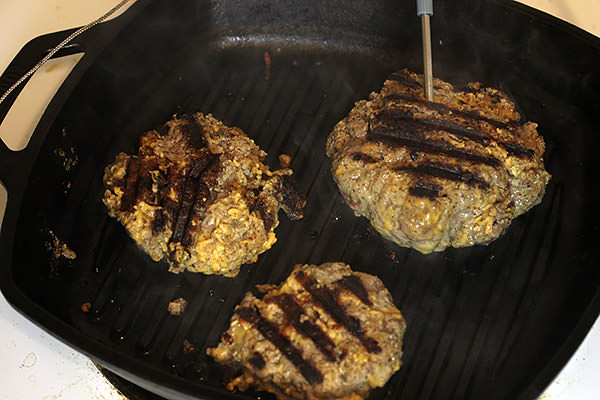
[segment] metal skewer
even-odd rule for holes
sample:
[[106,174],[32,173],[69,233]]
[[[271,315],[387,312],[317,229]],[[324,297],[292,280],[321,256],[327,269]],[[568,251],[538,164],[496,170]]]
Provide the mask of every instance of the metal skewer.
[[431,40],[430,17],[433,13],[433,0],[417,0],[417,15],[421,18],[422,32],[423,55],[424,67],[424,89],[426,98],[430,101],[433,101],[433,82],[432,59]]

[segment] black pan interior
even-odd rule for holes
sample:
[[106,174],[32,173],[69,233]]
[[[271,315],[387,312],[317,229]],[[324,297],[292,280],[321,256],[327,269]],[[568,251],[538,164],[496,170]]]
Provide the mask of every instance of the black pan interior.
[[[553,176],[542,204],[514,221],[508,232],[491,245],[451,250],[426,256],[383,240],[364,218],[356,218],[342,199],[332,179],[323,147],[328,133],[356,102],[378,88],[392,71],[405,67],[420,72],[420,28],[412,3],[395,1],[200,1],[145,1],[136,6],[137,16],[98,54],[73,84],[73,90],[56,99],[51,107],[59,107],[57,116],[38,129],[45,137],[25,188],[19,213],[11,217],[15,227],[10,265],[3,265],[15,287],[2,287],[10,301],[38,324],[118,373],[163,396],[188,398],[255,397],[257,393],[230,394],[221,387],[228,375],[204,355],[205,348],[216,344],[235,306],[252,284],[281,282],[295,264],[341,260],[381,278],[407,319],[404,365],[383,389],[374,391],[372,399],[534,399],[561,368],[598,313],[599,259],[598,173],[598,107],[594,101],[599,83],[599,43],[577,30],[507,1],[437,0],[433,22],[434,74],[459,86],[475,80],[501,88],[516,100],[525,119],[536,121],[547,145],[546,166]],[[275,168],[279,153],[290,154],[299,189],[308,194],[304,220],[295,223],[284,219],[277,230],[278,243],[234,279],[190,274],[170,275],[164,263],[154,263],[140,251],[117,222],[109,218],[101,201],[103,168],[120,152],[133,149],[140,134],[167,121],[174,113],[207,112],[228,124],[240,127],[268,153],[267,163]],[[53,259],[46,247],[51,231],[78,254],[73,261]],[[178,296],[189,300],[189,306],[182,318],[168,315],[167,303]],[[81,42],[95,40],[92,31]],[[89,313],[80,307],[89,301]]]

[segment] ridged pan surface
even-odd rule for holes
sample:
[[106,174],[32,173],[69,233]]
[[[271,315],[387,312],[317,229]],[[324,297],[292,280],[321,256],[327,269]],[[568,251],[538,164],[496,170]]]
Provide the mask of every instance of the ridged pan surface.
[[[295,264],[344,260],[356,270],[378,275],[407,319],[403,366],[384,388],[372,392],[372,399],[534,399],[567,360],[570,340],[580,341],[598,311],[599,268],[598,160],[598,111],[592,100],[599,88],[598,43],[573,29],[504,2],[439,0],[433,22],[434,68],[436,75],[459,86],[475,80],[501,88],[516,100],[525,119],[536,121],[547,145],[546,168],[553,176],[542,203],[514,221],[507,233],[491,244],[424,255],[383,240],[364,218],[355,217],[334,184],[324,149],[327,135],[357,101],[380,87],[390,73],[404,67],[420,72],[419,22],[410,3],[397,1],[331,2],[226,1],[211,3],[196,1],[158,1],[145,6],[125,29],[100,53],[65,99],[55,119],[50,124],[25,189],[16,219],[10,271],[18,292],[11,290],[7,297],[37,323],[127,378],[164,396],[211,398],[270,398],[267,393],[230,393],[223,389],[224,372],[205,356],[205,348],[215,345],[244,293],[255,284],[283,282]],[[283,218],[277,230],[278,242],[234,279],[190,273],[170,274],[166,263],[155,263],[138,248],[101,202],[103,170],[120,151],[132,151],[140,135],[170,119],[173,113],[208,112],[229,125],[240,127],[268,153],[267,164],[276,168],[279,153],[290,154],[298,188],[308,196],[304,220],[293,222]],[[78,255],[74,260],[54,260],[47,248],[53,233]],[[180,296],[190,303],[181,318],[168,315],[167,304]],[[36,305],[21,308],[23,300]]]

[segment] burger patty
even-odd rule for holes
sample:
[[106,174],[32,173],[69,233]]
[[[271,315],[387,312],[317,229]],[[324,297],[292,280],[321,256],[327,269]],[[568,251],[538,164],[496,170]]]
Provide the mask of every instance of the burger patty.
[[159,128],[146,133],[141,137],[137,154],[118,153],[114,162],[106,168],[103,180],[106,188],[103,200],[111,216],[118,219],[137,243],[154,261],[165,260],[169,263],[171,272],[178,273],[185,270],[232,277],[237,275],[242,264],[256,261],[258,255],[269,249],[276,242],[275,229],[279,223],[278,212],[281,208],[293,220],[301,218],[305,200],[294,190],[290,169],[271,171],[261,162],[267,154],[238,128],[227,127],[210,115],[197,114],[177,116]]
[[353,272],[347,264],[337,262],[319,265],[297,265],[285,282],[278,286],[268,285],[257,286],[255,293],[247,293],[240,305],[236,307],[229,326],[217,347],[208,349],[207,353],[218,362],[237,370],[241,373],[226,385],[229,390],[237,389],[244,391],[252,387],[274,393],[280,399],[359,399],[367,397],[372,388],[383,386],[401,366],[402,342],[406,324],[401,312],[396,308],[389,292],[377,277],[365,273]]
[[533,122],[522,122],[514,103],[504,92],[472,82],[460,91],[441,79],[434,79],[434,101],[430,102],[424,97],[422,76],[403,70],[391,75],[380,92],[371,94],[368,100],[358,101],[348,115],[336,125],[328,138],[326,150],[332,164],[333,176],[348,204],[358,216],[365,216],[384,237],[402,246],[414,248],[423,253],[442,250],[449,246],[460,247],[489,243],[506,231],[512,219],[526,212],[541,201],[550,176],[544,168],[543,157],[545,145]]

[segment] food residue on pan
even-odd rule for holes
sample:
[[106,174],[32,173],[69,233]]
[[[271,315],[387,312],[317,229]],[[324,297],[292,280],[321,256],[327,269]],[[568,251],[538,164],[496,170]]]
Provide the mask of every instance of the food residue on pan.
[[291,156],[287,154],[283,153],[278,156],[279,162],[282,168],[288,168],[291,164]]
[[77,254],[65,243],[59,239],[55,233],[50,229],[45,229],[45,233],[47,234],[49,239],[43,244],[49,256],[48,260],[50,265],[48,277],[53,277],[57,276],[64,265],[69,265],[71,261],[77,258]]
[[194,352],[198,350],[196,348],[188,339],[184,339],[182,344],[183,346],[183,350],[184,354],[189,354]]
[[45,246],[55,260],[58,260],[62,257],[69,260],[74,260],[77,256],[75,252],[67,246],[67,244],[61,241],[52,230],[48,229],[47,232],[50,238],[50,240],[45,243]]
[[175,316],[179,316],[183,314],[184,313],[188,303],[184,298],[178,298],[168,303],[168,311],[171,315]]
[[69,171],[78,164],[78,157],[73,146],[71,146],[66,150],[60,147],[54,150],[54,152],[57,156],[61,158],[63,167],[64,167],[65,171]]
[[[59,147],[54,150],[54,154],[60,158],[65,174],[63,181],[64,192],[66,195],[71,187],[70,173],[71,174],[73,168],[77,165],[79,161],[78,156],[74,147],[71,146],[66,149]],[[66,136],[66,128],[62,129],[61,134],[63,137]]]
[[91,302],[87,301],[89,302],[84,302],[80,307],[82,312],[87,313],[91,310]]

